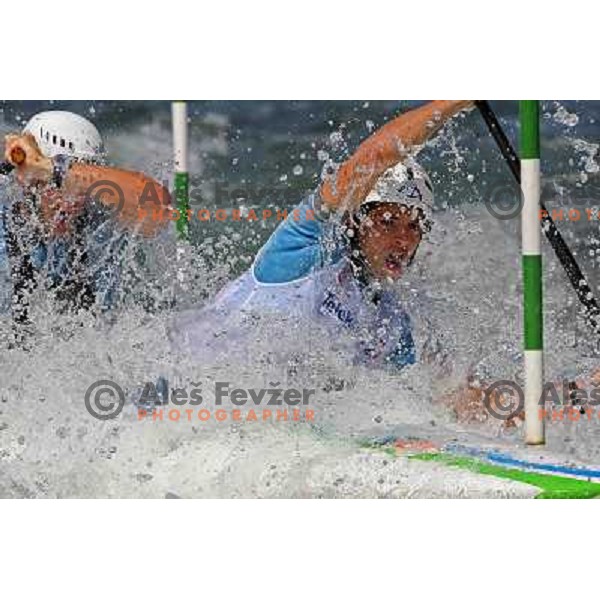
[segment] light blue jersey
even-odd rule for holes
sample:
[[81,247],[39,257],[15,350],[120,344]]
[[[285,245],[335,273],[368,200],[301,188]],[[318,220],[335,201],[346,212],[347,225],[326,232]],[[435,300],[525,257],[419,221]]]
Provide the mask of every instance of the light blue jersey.
[[170,336],[181,349],[191,352],[201,360],[209,360],[217,354],[225,355],[244,344],[257,322],[257,315],[269,315],[287,320],[291,327],[310,327],[315,335],[333,340],[343,336],[352,340],[351,361],[355,363],[402,368],[415,363],[417,356],[410,317],[392,290],[382,290],[376,303],[354,276],[347,255],[348,250],[340,234],[338,225],[315,206],[314,196],[310,196],[282,222],[258,254],[251,269],[223,289],[208,307],[190,311],[177,318]]

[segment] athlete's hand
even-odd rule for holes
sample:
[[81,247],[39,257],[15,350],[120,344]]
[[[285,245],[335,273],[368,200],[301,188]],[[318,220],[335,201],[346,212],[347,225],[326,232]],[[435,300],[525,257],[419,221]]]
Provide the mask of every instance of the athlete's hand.
[[592,387],[600,387],[600,366],[588,374],[585,374],[575,380],[575,382],[580,389],[586,389]]
[[5,151],[4,155],[5,159],[16,167],[16,171],[17,180],[23,185],[47,184],[51,181],[53,168],[52,160],[43,155],[35,139],[30,133],[20,135],[10,134],[5,137]]
[[[477,385],[471,382],[454,392],[443,397],[441,402],[453,410],[458,421],[462,423],[485,423],[493,419],[490,410],[498,414],[504,414],[507,401],[497,390],[493,390],[490,394],[489,403],[490,411],[484,402],[487,385]],[[507,420],[497,421],[504,428],[510,428],[518,426],[524,420],[524,412],[521,413]]]

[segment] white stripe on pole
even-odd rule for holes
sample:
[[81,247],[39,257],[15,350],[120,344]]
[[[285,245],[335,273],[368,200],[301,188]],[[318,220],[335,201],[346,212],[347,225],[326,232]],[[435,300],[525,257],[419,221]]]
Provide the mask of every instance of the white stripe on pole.
[[173,133],[175,172],[184,173],[188,173],[188,143],[187,120],[187,106],[186,102],[178,101],[172,103],[172,111]]
[[525,350],[524,354],[525,396],[524,400],[525,404],[525,440],[527,444],[536,445],[545,443],[545,423],[540,411],[541,407],[539,401],[542,396],[543,384],[543,350]]

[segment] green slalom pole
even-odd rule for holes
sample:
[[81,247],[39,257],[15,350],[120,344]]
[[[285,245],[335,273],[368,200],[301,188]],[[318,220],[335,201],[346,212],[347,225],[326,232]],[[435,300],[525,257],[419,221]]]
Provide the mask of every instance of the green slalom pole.
[[540,198],[540,154],[539,101],[520,101],[521,186],[524,205],[521,213],[522,225],[522,263],[523,285],[524,323],[525,417],[525,439],[528,444],[545,444],[544,421],[540,414],[540,400],[543,387],[543,338],[541,232],[539,224]]
[[174,154],[174,169],[175,173],[174,180],[176,208],[179,212],[179,218],[176,222],[176,229],[179,240],[189,240],[189,228],[188,211],[190,206],[189,201],[188,149],[187,104],[182,101],[174,101],[172,105],[173,140]]

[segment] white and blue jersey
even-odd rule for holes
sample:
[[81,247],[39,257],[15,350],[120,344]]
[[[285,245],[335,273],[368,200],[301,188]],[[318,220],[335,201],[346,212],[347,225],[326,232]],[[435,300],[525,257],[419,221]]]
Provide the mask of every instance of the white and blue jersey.
[[258,254],[251,269],[225,287],[208,307],[183,313],[175,322],[170,336],[179,348],[202,360],[214,359],[218,353],[226,356],[244,344],[257,322],[257,315],[284,318],[293,327],[311,327],[313,335],[335,340],[340,337],[350,339],[351,362],[402,369],[418,360],[411,319],[393,290],[382,290],[376,303],[371,300],[367,291],[355,278],[347,256],[348,248],[339,233],[339,226],[314,207],[314,196],[310,196],[282,222]]

